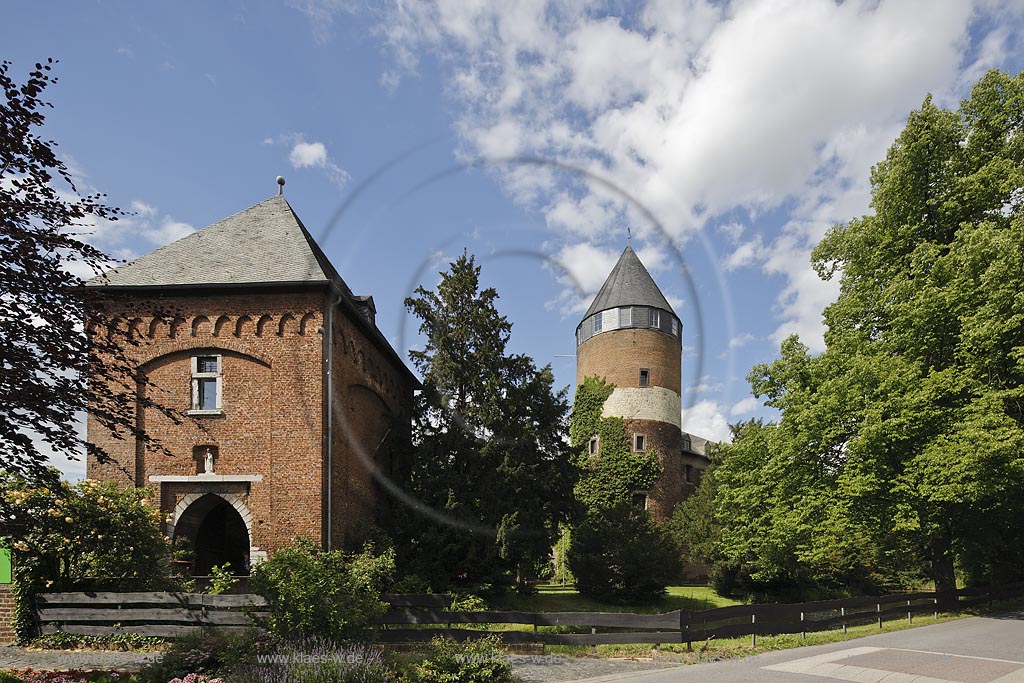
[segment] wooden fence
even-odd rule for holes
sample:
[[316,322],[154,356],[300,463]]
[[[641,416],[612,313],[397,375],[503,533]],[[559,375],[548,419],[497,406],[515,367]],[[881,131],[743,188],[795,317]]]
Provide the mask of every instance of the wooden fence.
[[[701,611],[674,611],[662,614],[580,612],[448,611],[452,596],[396,594],[384,596],[391,609],[377,620],[376,637],[382,643],[420,642],[438,636],[461,641],[494,632],[508,643],[536,643],[548,645],[652,644],[685,643],[750,635],[789,634],[848,628],[847,626],[905,618],[912,622],[914,615],[953,611],[997,600],[1024,595],[1024,582],[991,589],[967,589],[944,594],[929,592],[787,604],[740,605]],[[212,595],[180,593],[55,593],[36,596],[42,633],[62,632],[91,635],[127,632],[171,638],[208,627],[242,629],[256,624],[268,613],[265,601],[257,595]],[[519,630],[485,630],[484,625],[515,625]]]

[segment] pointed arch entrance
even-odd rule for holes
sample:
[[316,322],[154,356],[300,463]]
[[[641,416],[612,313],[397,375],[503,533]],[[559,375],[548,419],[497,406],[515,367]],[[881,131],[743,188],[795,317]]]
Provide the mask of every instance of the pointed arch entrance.
[[250,533],[251,515],[243,504],[236,496],[208,493],[187,495],[177,506],[174,525],[170,535],[173,540],[185,537],[196,551],[192,573],[196,576],[208,576],[213,566],[222,566],[230,562],[232,573],[236,575],[248,574],[251,554],[251,537]]

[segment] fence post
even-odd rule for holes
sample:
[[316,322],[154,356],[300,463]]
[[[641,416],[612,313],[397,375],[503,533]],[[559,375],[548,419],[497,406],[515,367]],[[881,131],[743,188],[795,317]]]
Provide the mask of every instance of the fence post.
[[934,619],[937,620],[938,618],[938,599],[933,597]]
[[[597,646],[596,644],[592,644],[591,649],[592,654],[596,654],[597,650]],[[592,635],[596,635],[597,631],[597,627],[592,627],[591,632]]]
[[877,620],[879,629],[883,628],[881,612],[880,603],[876,603],[876,611],[878,614]]
[[840,608],[842,620],[842,630],[845,635],[847,632],[847,625],[845,619],[845,607]]
[[689,623],[685,627],[686,635],[685,633],[687,648],[687,652],[692,652],[692,641],[689,636]]
[[801,636],[805,641],[806,637],[805,616],[805,612],[800,612],[801,630]]
[[907,603],[908,615],[908,623],[912,625],[912,623],[911,600],[907,600],[906,605]]
[[756,614],[752,614],[751,620],[752,628],[752,647],[756,647],[756,636],[757,638],[756,629]]

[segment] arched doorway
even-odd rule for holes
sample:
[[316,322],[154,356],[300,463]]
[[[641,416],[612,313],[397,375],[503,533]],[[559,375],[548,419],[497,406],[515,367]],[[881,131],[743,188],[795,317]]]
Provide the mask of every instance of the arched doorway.
[[242,517],[232,504],[220,496],[211,493],[202,496],[190,504],[180,516],[175,526],[174,534],[175,538],[183,537],[189,540],[195,552],[192,574],[196,576],[208,576],[213,566],[222,566],[230,562],[232,574],[239,575],[249,574],[250,545],[249,532]]

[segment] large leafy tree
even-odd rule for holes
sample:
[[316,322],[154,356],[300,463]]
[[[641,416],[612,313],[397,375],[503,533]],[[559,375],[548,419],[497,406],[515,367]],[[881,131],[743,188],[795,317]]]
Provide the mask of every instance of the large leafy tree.
[[[54,62],[36,65],[21,85],[9,74],[11,62],[0,63],[0,87],[4,95],[0,103],[0,450],[4,451],[0,466],[4,472],[45,476],[53,472],[44,467],[48,453],[75,458],[84,448],[75,420],[88,406],[100,424],[119,435],[145,436],[136,430],[134,407],[137,380],[125,359],[125,351],[133,343],[116,317],[104,314],[105,306],[96,296],[84,301],[81,279],[71,272],[99,272],[110,259],[81,237],[97,221],[116,220],[121,211],[104,203],[102,194],[80,195],[67,165],[57,155],[56,144],[39,136],[46,108],[52,106],[41,98],[44,90],[57,81],[51,74]],[[87,316],[101,333],[90,341],[84,331]],[[92,448],[94,454],[102,459],[106,453]]]
[[405,305],[419,320],[425,347],[409,354],[423,377],[423,391],[419,394],[414,425],[414,450],[407,483],[408,491],[424,505],[421,509],[405,508],[399,523],[405,543],[404,567],[429,581],[436,589],[455,584],[526,582],[546,563],[559,527],[572,513],[573,472],[564,439],[568,408],[564,390],[555,393],[550,365],[538,369],[530,357],[507,352],[512,324],[497,311],[497,291],[480,287],[480,267],[464,252],[443,274],[435,292],[419,287]]
[[841,585],[899,583],[916,576],[931,578],[940,590],[953,587],[958,567],[970,581],[1024,577],[1024,296],[1024,77],[992,71],[982,78],[956,112],[941,110],[928,97],[871,175],[873,213],[833,228],[813,252],[813,264],[823,278],[840,277],[841,294],[825,312],[827,351],[813,358],[795,339],[786,340],[780,360],[753,368],[750,378],[755,393],[783,412],[779,423],[741,435],[728,450],[716,474],[723,562],[744,569],[756,583],[814,581]]

